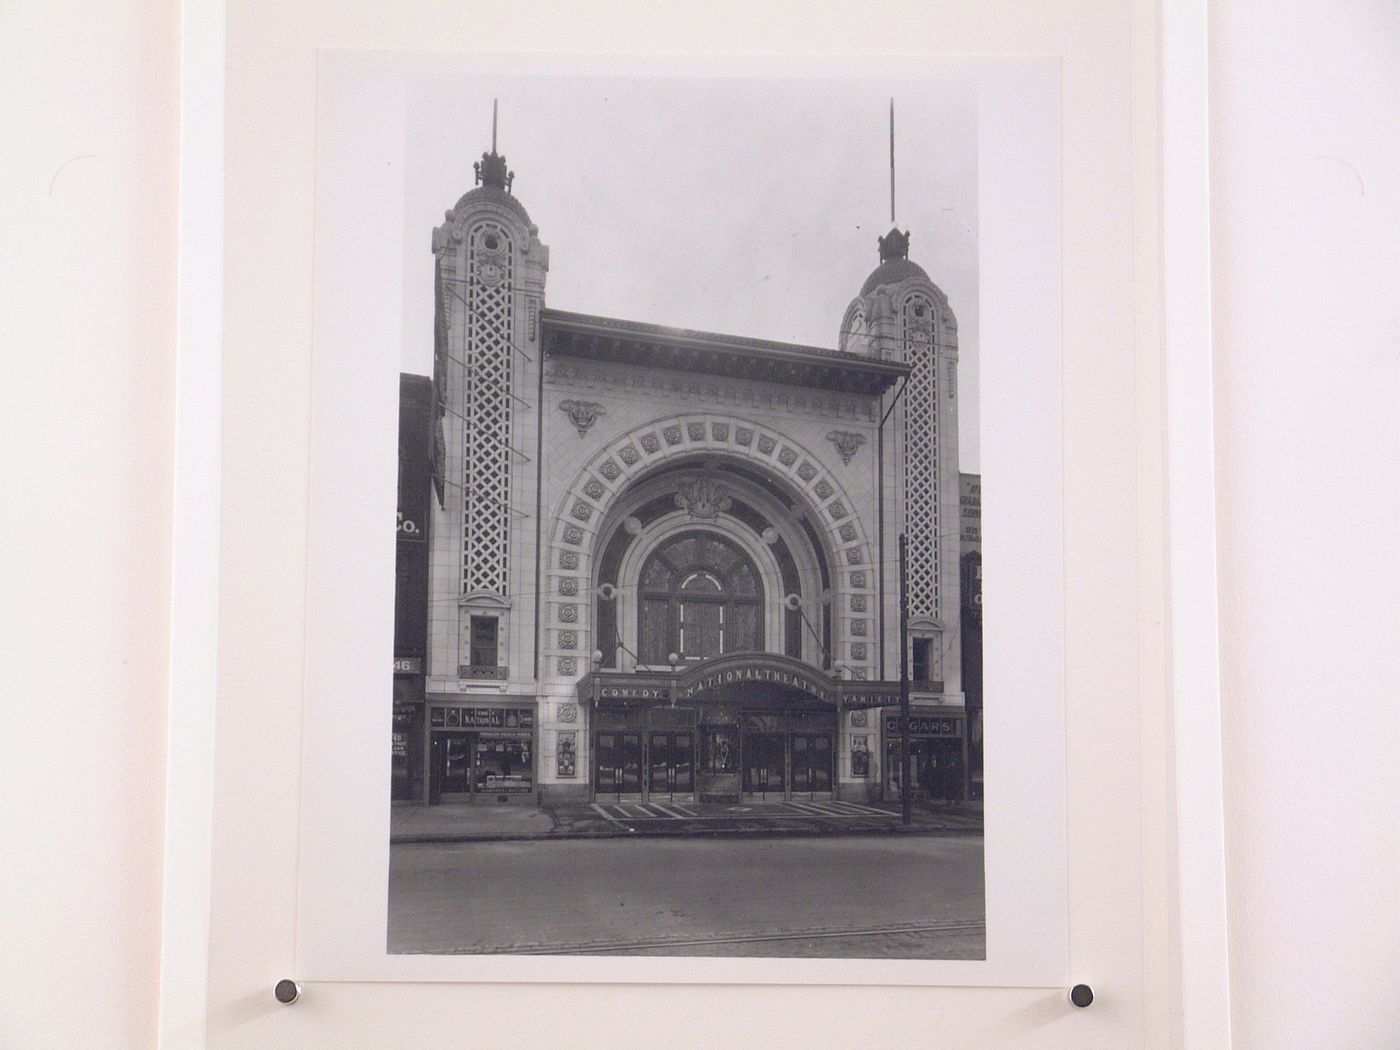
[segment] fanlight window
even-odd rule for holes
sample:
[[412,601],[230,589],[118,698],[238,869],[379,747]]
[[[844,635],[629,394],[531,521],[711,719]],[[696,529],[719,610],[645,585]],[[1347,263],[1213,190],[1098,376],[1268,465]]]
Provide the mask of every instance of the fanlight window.
[[639,610],[639,656],[643,664],[666,665],[670,653],[676,653],[687,663],[729,653],[763,650],[762,614],[763,588],[753,563],[736,545],[712,533],[694,532],[675,536],[651,554],[642,568]]

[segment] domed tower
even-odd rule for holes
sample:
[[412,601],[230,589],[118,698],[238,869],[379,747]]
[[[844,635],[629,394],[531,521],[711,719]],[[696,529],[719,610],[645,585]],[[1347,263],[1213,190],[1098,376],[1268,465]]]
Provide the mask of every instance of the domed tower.
[[431,534],[430,689],[469,691],[480,686],[533,696],[533,608],[529,598],[535,591],[534,537],[540,368],[540,326],[549,256],[524,206],[512,193],[514,174],[497,150],[493,112],[492,148],[475,165],[475,186],[458,200],[432,234],[436,281],[435,376],[443,425],[443,500]]
[[[904,388],[886,395],[881,414],[896,401],[881,437],[884,534],[882,568],[885,624],[897,625],[899,596],[898,534],[907,534],[911,676],[917,690],[938,694],[941,701],[958,702],[961,690],[958,624],[960,579],[958,569],[959,499],[957,372],[957,323],[946,296],[909,256],[910,234],[895,227],[878,240],[880,261],[844,314],[838,348],[912,366]],[[884,651],[886,677],[896,677],[899,669],[898,630],[885,630]]]

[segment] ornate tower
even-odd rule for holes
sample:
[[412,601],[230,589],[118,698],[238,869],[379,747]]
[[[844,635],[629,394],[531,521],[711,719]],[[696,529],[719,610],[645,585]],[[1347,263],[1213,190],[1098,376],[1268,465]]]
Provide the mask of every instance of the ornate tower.
[[539,370],[539,332],[549,255],[523,205],[512,194],[514,174],[496,151],[494,117],[492,147],[475,165],[475,187],[460,198],[431,237],[436,271],[437,324],[435,369],[444,423],[444,498],[433,536],[429,690],[470,691],[478,685],[533,696],[533,651]]
[[[946,296],[919,265],[908,258],[910,235],[895,227],[878,240],[880,261],[844,314],[838,348],[913,366],[903,391],[885,396],[897,399],[883,443],[884,543],[886,554],[882,568],[885,624],[898,624],[898,533],[906,532],[908,540],[908,593],[913,673],[916,681],[932,683],[924,688],[954,702],[960,699],[958,527],[959,493],[957,402],[957,323]],[[898,633],[896,628],[885,631],[884,655],[887,677],[897,676],[899,664]]]

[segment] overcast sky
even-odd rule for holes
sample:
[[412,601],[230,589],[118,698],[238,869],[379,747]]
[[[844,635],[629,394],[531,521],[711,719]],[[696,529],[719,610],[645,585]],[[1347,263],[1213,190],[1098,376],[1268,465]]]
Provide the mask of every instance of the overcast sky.
[[473,182],[472,164],[490,145],[492,98],[500,99],[499,149],[516,175],[513,189],[551,251],[545,303],[550,307],[668,325],[835,348],[844,311],[878,261],[876,237],[889,230],[888,100],[896,99],[897,225],[911,232],[911,256],[945,292],[959,321],[961,470],[978,470],[976,104],[974,85],[954,79],[858,80],[479,76],[431,69],[411,76],[406,117],[404,368],[429,372],[432,346],[431,230]]

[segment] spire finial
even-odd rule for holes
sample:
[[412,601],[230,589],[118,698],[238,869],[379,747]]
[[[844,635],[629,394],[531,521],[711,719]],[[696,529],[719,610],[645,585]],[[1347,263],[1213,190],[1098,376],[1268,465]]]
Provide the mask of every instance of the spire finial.
[[891,224],[895,220],[895,99],[889,98],[889,220]]
[[491,150],[493,154],[497,152],[497,129],[498,99],[493,99],[492,143]]
[[895,166],[895,141],[894,100],[891,96],[889,107],[889,154],[890,176],[890,211],[892,227],[889,233],[883,237],[878,238],[880,258],[882,263],[896,259],[904,259],[908,257],[909,233],[900,231],[896,223]]
[[498,100],[493,99],[492,132],[491,152],[482,154],[482,159],[474,164],[476,182],[484,186],[504,190],[510,193],[515,173],[508,171],[505,158],[497,154],[498,106]]

